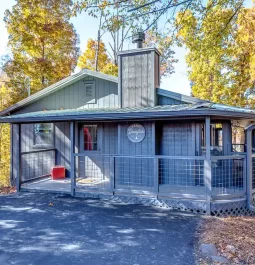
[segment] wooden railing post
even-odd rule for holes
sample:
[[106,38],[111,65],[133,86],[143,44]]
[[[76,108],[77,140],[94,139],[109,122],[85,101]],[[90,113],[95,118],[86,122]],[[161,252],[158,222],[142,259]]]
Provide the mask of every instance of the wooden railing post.
[[76,177],[75,168],[75,164],[74,149],[75,143],[74,145],[75,133],[74,122],[70,122],[70,144],[71,142],[70,151],[70,156],[71,174],[71,195],[74,196],[75,196]]
[[206,130],[206,158],[204,162],[204,175],[206,191],[206,198],[207,204],[206,211],[209,216],[211,213],[211,189],[212,191],[211,184],[212,176],[211,157],[211,152],[210,148],[211,144],[211,136],[210,121],[210,117],[206,117],[205,132]]
[[112,156],[110,158],[110,186],[111,192],[114,192],[115,186],[115,158],[116,157]]
[[16,130],[16,139],[17,141],[14,147],[15,149],[16,147],[16,165],[14,165],[16,169],[15,171],[16,175],[16,189],[18,193],[20,191],[21,179],[21,172],[22,174],[21,167],[21,140],[20,142],[21,136],[20,137],[21,131],[21,125],[19,124],[17,124]]
[[155,156],[154,161],[154,184],[156,196],[158,196],[159,188],[159,158]]
[[251,205],[252,203],[252,170],[253,166],[252,155],[252,129],[247,129],[246,133],[247,149],[247,155],[246,159],[247,167],[247,173],[246,171],[247,177],[246,183],[247,191],[246,189],[247,195],[247,201],[248,205]]

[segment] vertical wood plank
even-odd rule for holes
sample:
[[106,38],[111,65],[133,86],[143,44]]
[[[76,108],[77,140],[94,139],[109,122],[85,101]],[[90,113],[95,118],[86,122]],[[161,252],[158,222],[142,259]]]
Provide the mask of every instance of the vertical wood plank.
[[16,166],[15,164],[16,170],[16,189],[18,193],[20,191],[21,177],[21,144],[21,126],[20,124],[17,124],[16,139],[15,147],[16,151]]
[[110,190],[113,192],[115,188],[115,159],[112,155],[110,158]]
[[118,59],[118,107],[121,108],[122,108],[122,56],[119,56]]
[[252,130],[249,128],[246,132],[247,150],[247,179],[246,183],[247,191],[247,200],[248,206],[251,205],[252,205],[252,170],[253,166],[252,155]]
[[10,181],[12,187],[14,184],[13,166],[13,138],[14,140],[13,133],[13,124],[11,124],[10,127],[10,155],[11,153],[10,158]]
[[155,53],[154,51],[150,53],[151,67],[151,71],[148,73],[151,73],[151,82],[150,87],[148,83],[148,96],[149,102],[148,106],[155,106],[156,101],[156,97],[155,80]]
[[71,148],[70,153],[70,158],[71,164],[70,162],[71,168],[71,195],[74,196],[75,196],[76,177],[75,174],[75,161],[74,152],[75,142],[74,144],[75,136],[75,127],[74,122],[70,122],[70,144]]
[[159,158],[155,156],[154,161],[154,183],[155,193],[158,194],[159,190]]
[[205,130],[206,128],[206,136],[205,134],[206,140],[206,158],[204,162],[204,170],[205,184],[207,199],[207,207],[206,211],[209,216],[211,212],[211,189],[212,191],[211,184],[212,175],[211,160],[211,152],[210,148],[211,144],[211,137],[210,122],[211,124],[210,118],[208,115],[206,118],[205,124],[206,122]]

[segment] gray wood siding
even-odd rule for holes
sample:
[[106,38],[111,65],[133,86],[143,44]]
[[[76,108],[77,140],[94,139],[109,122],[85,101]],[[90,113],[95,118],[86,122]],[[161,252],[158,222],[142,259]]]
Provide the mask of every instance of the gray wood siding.
[[17,146],[18,140],[18,134],[17,136],[18,130],[18,126],[17,124],[13,124],[12,127],[12,139],[13,145],[12,158],[11,163],[12,161],[12,174],[11,178],[14,184],[15,183],[16,185],[16,179],[18,175],[19,167],[18,161],[17,160],[18,150]]
[[162,132],[160,144],[160,154],[162,155],[175,156],[195,156],[195,125],[191,123],[164,123],[162,126]]
[[21,152],[26,152],[30,151],[35,150],[34,145],[34,136],[33,131],[34,125],[32,124],[21,124]]
[[117,154],[118,150],[118,125],[115,123],[104,123],[102,127],[102,154]]
[[155,88],[161,87],[160,86],[160,56],[156,53],[155,52],[154,59],[154,65],[155,69],[154,76]]
[[153,126],[153,122],[141,122],[145,129],[145,137],[143,141],[139,143],[134,143],[129,140],[127,136],[127,131],[128,127],[133,123],[121,123],[120,126],[120,136],[119,134],[120,139],[119,154],[122,155],[154,155],[154,149],[153,142],[154,142],[152,130]]
[[[195,138],[195,124],[191,123],[164,123],[161,128],[161,136],[159,141],[160,147],[160,155],[173,156],[195,156]],[[187,161],[178,159],[175,160],[171,159],[160,159],[160,184],[183,186],[195,184],[195,171],[192,169],[195,169],[195,165],[192,165],[193,161],[187,163]]]
[[154,79],[154,68],[152,68],[154,64],[154,57],[152,57],[152,52],[142,52],[144,53],[134,54],[121,55],[120,59],[121,61],[121,82],[120,84],[122,92],[122,107],[130,107],[153,106],[156,104],[155,99],[155,89],[153,81]]
[[[22,177],[22,181],[28,180],[33,177],[37,177],[41,176],[43,172],[50,173],[51,169],[54,164],[64,166],[68,177],[70,174],[70,134],[69,123],[54,123],[54,136],[53,145],[56,149],[56,156],[55,156],[53,152],[49,152],[30,154],[26,154],[21,156]],[[32,124],[21,124],[21,152],[25,152],[34,151],[38,149],[38,147],[34,146],[34,135],[33,131],[34,125]],[[15,165],[15,161],[13,161],[13,165]],[[14,125],[14,132],[16,127]],[[55,162],[55,157],[57,158]],[[15,132],[14,137],[15,139]]]
[[68,122],[63,123],[59,122],[60,123],[55,123],[55,135],[54,139],[56,151],[56,165],[60,165],[65,167],[66,171],[67,177],[70,177],[70,169],[71,171],[70,164],[70,153],[71,149],[70,140],[70,126]]
[[132,123],[121,123],[119,129],[119,154],[124,155],[131,156],[130,158],[115,158],[116,189],[140,189],[152,191],[154,187],[154,180],[153,176],[154,168],[153,159],[149,158],[132,158],[132,156],[143,155],[145,156],[154,155],[155,151],[153,135],[153,122],[141,122],[145,129],[146,133],[145,137],[143,141],[139,143],[134,143],[129,140],[127,136],[127,132],[128,126]]
[[[118,84],[116,83],[93,77],[89,76],[76,82],[71,85],[57,91],[15,112],[16,113],[24,113],[37,111],[41,111],[45,109],[49,110],[62,109],[71,109],[82,108],[86,109],[103,108],[118,108]],[[96,98],[95,103],[88,103],[91,99],[86,98],[85,91],[85,87],[84,82],[95,82],[95,92]]]

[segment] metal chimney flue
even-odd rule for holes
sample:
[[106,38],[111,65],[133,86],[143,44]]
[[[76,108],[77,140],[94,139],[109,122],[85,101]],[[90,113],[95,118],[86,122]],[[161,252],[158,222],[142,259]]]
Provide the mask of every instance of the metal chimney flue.
[[132,38],[132,43],[137,43],[137,48],[141,48],[143,47],[143,43],[145,40],[145,33],[143,31],[139,31],[133,35]]

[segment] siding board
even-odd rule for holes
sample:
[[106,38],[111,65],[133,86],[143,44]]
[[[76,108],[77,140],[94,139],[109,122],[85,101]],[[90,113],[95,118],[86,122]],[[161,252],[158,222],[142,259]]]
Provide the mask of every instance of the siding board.
[[[68,86],[45,97],[13,113],[17,114],[37,111],[41,111],[45,109],[50,110],[54,110],[62,108],[67,109],[86,108],[84,109],[93,108],[118,108],[118,84],[116,83],[93,77],[89,78],[87,77]],[[96,104],[90,104],[86,102],[84,81],[95,81],[96,87]]]

